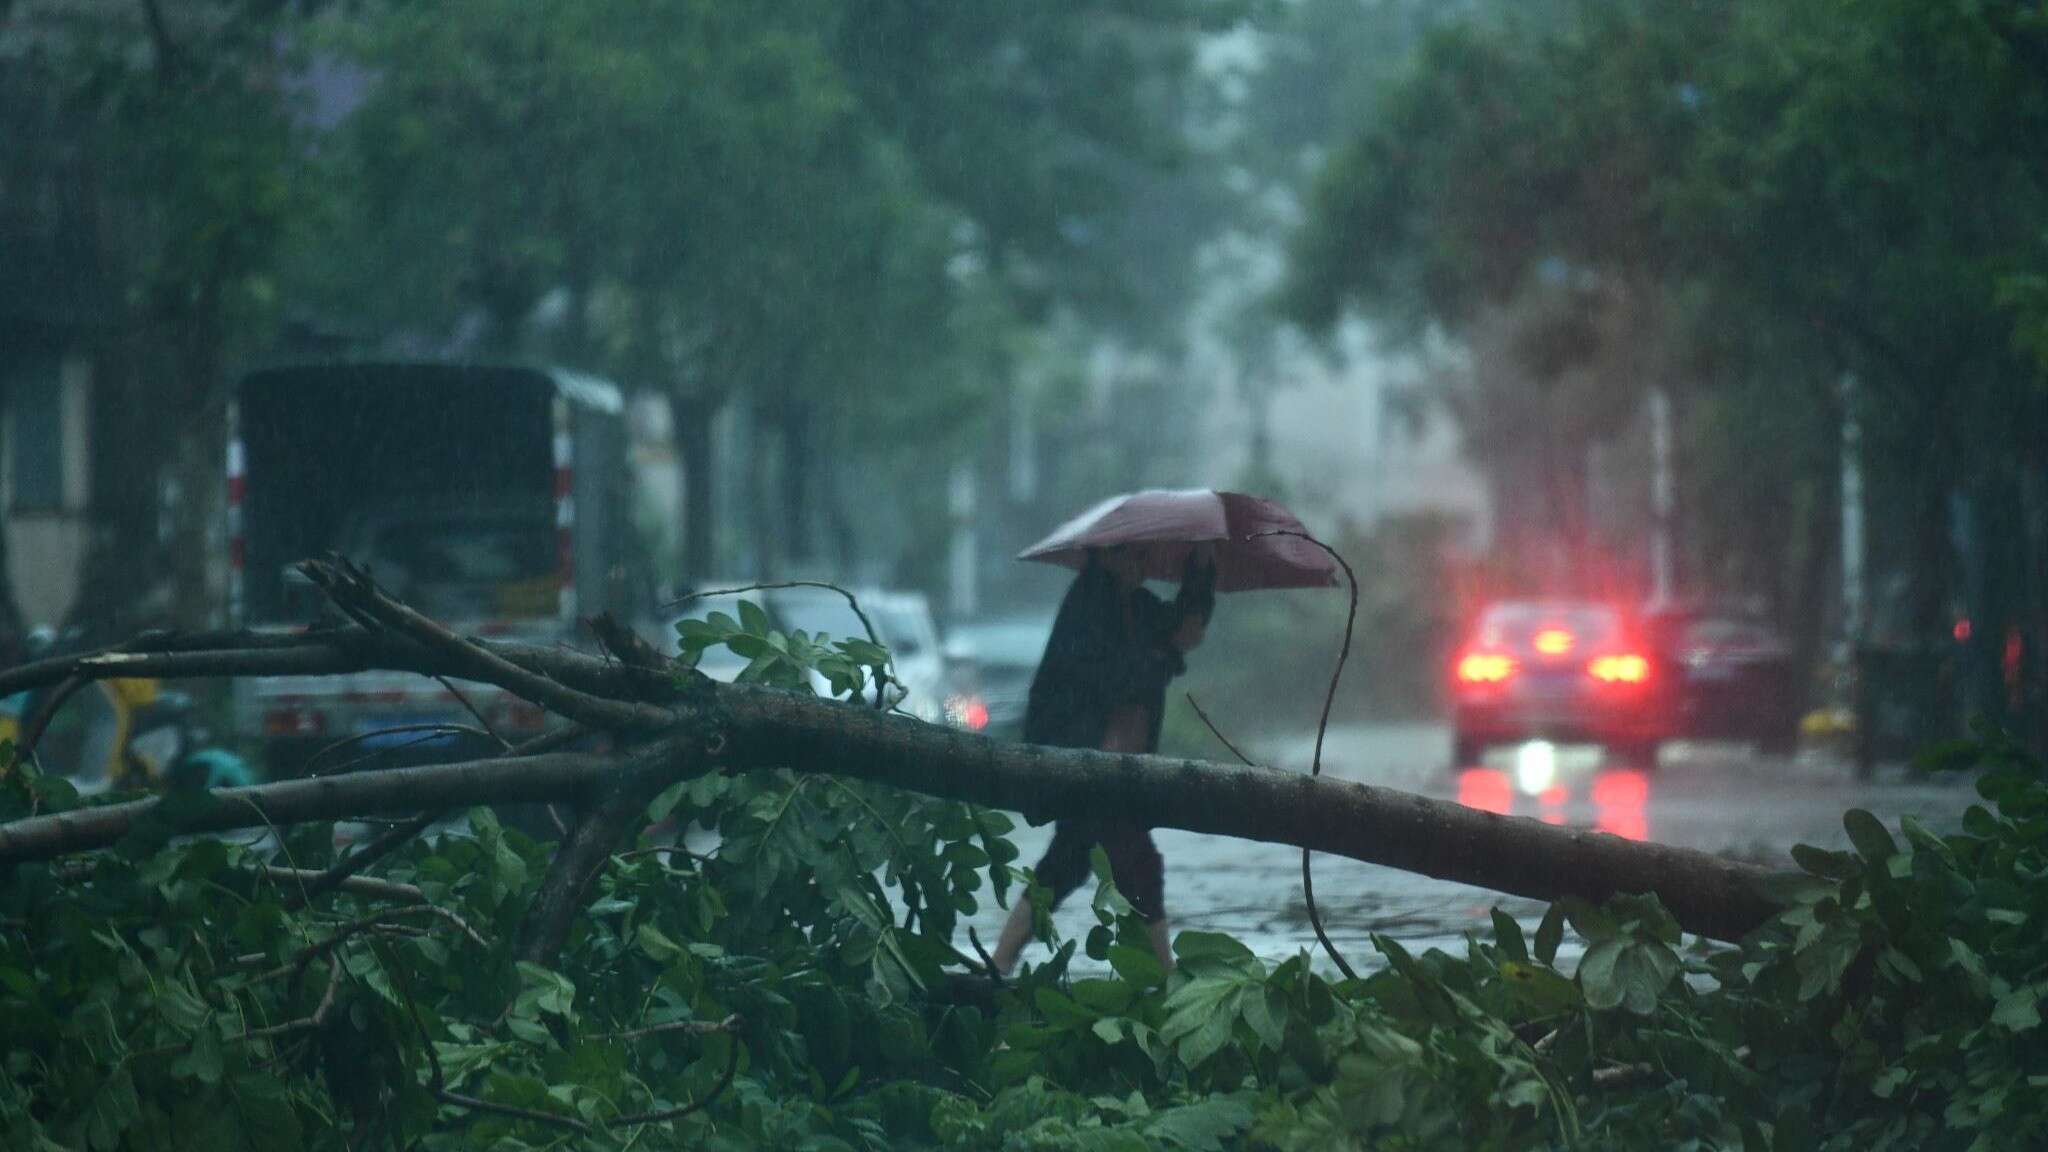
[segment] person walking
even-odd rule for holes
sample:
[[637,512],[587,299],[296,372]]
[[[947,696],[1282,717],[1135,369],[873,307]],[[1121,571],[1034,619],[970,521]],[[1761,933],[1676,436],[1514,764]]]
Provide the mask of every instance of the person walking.
[[[1185,656],[1201,643],[1214,608],[1217,571],[1210,546],[1200,544],[1188,552],[1177,597],[1169,604],[1145,588],[1144,558],[1134,547],[1093,548],[1063,600],[1028,696],[1023,735],[1026,743],[1147,754],[1157,750],[1168,683],[1186,669]],[[1054,908],[1090,876],[1092,848],[1103,847],[1118,890],[1150,927],[1151,943],[1163,968],[1173,968],[1164,900],[1163,862],[1146,825],[1130,816],[1112,814],[1058,819],[1053,837],[1035,871]],[[1016,901],[991,958],[999,972],[1009,972],[1033,932],[1034,908],[1027,894]]]

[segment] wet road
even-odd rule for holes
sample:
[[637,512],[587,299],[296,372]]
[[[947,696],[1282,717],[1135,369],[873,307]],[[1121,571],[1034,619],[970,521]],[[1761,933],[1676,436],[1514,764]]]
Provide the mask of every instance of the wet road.
[[[1898,816],[1911,813],[1937,828],[1953,827],[1974,796],[1966,781],[1910,778],[1903,768],[1884,769],[1873,782],[1857,782],[1846,763],[1808,755],[1791,761],[1761,757],[1741,747],[1668,747],[1656,772],[1607,763],[1591,748],[1504,747],[1489,754],[1484,764],[1453,771],[1447,730],[1433,726],[1333,729],[1324,750],[1324,773],[1454,800],[1478,807],[1779,864],[1793,843],[1846,847],[1840,816],[1847,807],[1867,807],[1894,827]],[[1174,927],[1231,933],[1272,961],[1315,944],[1302,898],[1298,849],[1162,829],[1153,835],[1167,863],[1166,896]],[[1434,946],[1460,953],[1464,932],[1487,932],[1489,909],[1498,904],[1532,930],[1544,910],[1540,903],[1320,854],[1313,867],[1319,906],[1334,942],[1356,968],[1376,965],[1369,934],[1384,932],[1415,951]],[[1253,757],[1274,766],[1307,771],[1313,735],[1246,748]],[[1055,917],[1062,934],[1083,934],[1094,922],[1084,894],[1076,894]],[[1035,863],[1051,829],[1020,827],[1014,834],[1025,864]],[[987,907],[972,921],[982,942],[992,945],[1003,914]]]

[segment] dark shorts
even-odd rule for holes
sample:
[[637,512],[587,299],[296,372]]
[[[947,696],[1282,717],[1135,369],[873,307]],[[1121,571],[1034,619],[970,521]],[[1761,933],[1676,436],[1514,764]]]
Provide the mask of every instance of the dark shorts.
[[1063,819],[1056,823],[1053,837],[1035,871],[1038,882],[1050,891],[1053,908],[1091,877],[1090,851],[1098,843],[1105,849],[1115,886],[1138,914],[1151,923],[1163,920],[1163,861],[1152,841],[1148,829],[1123,820]]

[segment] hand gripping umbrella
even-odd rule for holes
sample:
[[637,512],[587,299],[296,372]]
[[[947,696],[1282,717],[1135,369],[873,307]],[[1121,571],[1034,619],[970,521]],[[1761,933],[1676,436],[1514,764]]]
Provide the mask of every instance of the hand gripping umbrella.
[[1339,566],[1321,548],[1298,536],[1270,535],[1276,532],[1306,533],[1300,521],[1276,502],[1243,494],[1206,489],[1152,490],[1111,497],[1065,523],[1043,540],[1020,553],[1018,558],[1082,568],[1091,549],[1124,547],[1138,555],[1146,579],[1179,581],[1190,553],[1200,544],[1212,545],[1219,592],[1336,586]]

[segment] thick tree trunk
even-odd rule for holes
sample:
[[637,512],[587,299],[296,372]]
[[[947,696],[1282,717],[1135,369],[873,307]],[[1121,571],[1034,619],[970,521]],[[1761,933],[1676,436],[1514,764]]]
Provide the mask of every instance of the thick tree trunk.
[[[708,750],[727,771],[784,768],[846,776],[1025,813],[1033,822],[1082,813],[1123,812],[1154,826],[1284,843],[1538,899],[1572,896],[1598,901],[1620,893],[1655,892],[1688,931],[1721,939],[1736,939],[1765,922],[1774,908],[1759,886],[1765,870],[1694,851],[1562,828],[1337,779],[1188,761],[1006,743],[860,708],[757,688],[699,685],[714,703],[680,713],[670,733],[634,756],[563,754],[318,778],[216,792],[218,800],[180,826],[191,832],[498,803],[560,799],[584,801],[614,788],[640,757],[657,757],[665,780],[702,770]],[[38,859],[111,845],[157,803],[143,801],[0,824],[0,862]],[[313,669],[306,653],[272,640],[270,649],[228,660],[207,652],[135,657],[41,669],[34,676],[221,674],[231,664],[272,673],[294,659]],[[623,707],[651,686],[643,672],[575,654],[497,644],[488,650],[583,692],[607,691]],[[423,671],[447,657],[417,645],[363,637],[355,645],[313,645],[321,660],[372,662]]]

